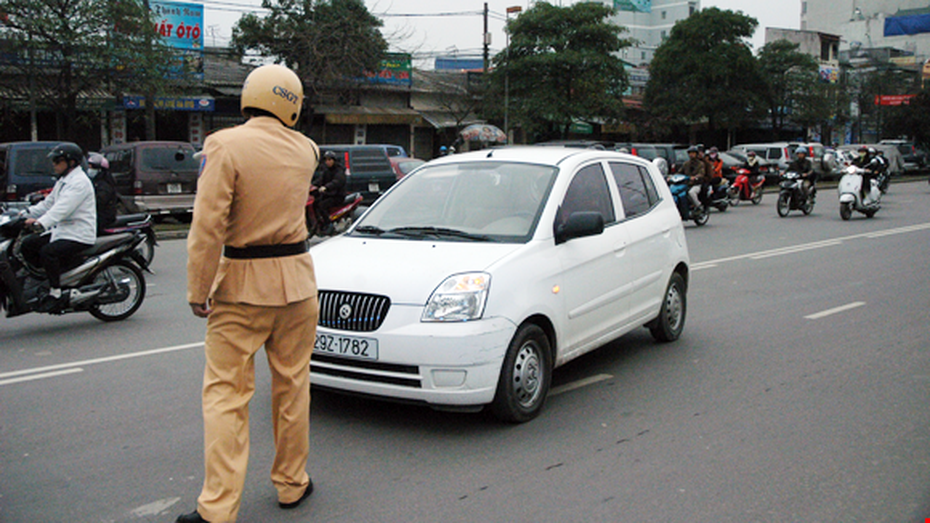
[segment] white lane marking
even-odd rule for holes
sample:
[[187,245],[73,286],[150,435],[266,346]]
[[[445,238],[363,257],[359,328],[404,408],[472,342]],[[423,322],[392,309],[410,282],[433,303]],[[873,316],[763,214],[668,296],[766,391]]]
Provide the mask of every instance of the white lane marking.
[[549,396],[554,396],[607,380],[612,379],[613,375],[604,374],[600,374],[556,387],[550,390]]
[[168,498],[156,501],[139,507],[131,511],[131,514],[138,518],[150,516],[155,516],[159,515],[172,506],[179,502],[181,498],[179,497],[172,498]]
[[813,320],[818,319],[836,314],[842,312],[863,306],[866,302],[854,302],[841,306],[826,310],[816,313],[805,316],[806,319]]
[[835,246],[847,241],[863,238],[873,239],[893,235],[913,232],[930,229],[930,222],[918,224],[891,229],[858,234],[826,240],[755,252],[696,263],[691,266],[692,270],[697,270],[711,268],[723,263],[748,259],[757,260],[780,255],[791,254],[824,247]]
[[42,379],[83,372],[83,368],[73,368],[64,370],[39,374],[36,374],[15,378],[0,380],[0,386],[16,383]]
[[165,353],[190,349],[203,346],[203,342],[194,343],[149,350],[139,352],[92,359],[70,363],[60,364],[8,372],[0,373],[0,379],[30,374],[66,369],[122,360],[161,354]]

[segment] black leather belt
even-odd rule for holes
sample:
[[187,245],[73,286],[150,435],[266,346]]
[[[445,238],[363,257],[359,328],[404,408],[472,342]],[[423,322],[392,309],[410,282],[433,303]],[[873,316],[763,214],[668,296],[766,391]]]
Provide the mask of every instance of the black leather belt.
[[248,259],[271,258],[292,256],[306,253],[308,249],[306,242],[301,242],[290,244],[266,245],[252,246],[241,248],[229,246],[224,246],[224,256],[231,259]]

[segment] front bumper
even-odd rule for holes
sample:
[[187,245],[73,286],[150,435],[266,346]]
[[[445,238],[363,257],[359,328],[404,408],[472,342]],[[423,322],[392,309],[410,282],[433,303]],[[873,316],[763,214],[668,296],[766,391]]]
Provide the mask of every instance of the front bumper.
[[383,325],[375,332],[349,332],[319,327],[317,333],[377,339],[378,343],[378,361],[350,358],[315,352],[311,362],[311,381],[314,385],[346,392],[425,403],[438,406],[475,406],[490,403],[494,397],[505,352],[516,330],[516,324],[501,317],[467,322],[447,323],[420,323],[423,307],[395,304]]

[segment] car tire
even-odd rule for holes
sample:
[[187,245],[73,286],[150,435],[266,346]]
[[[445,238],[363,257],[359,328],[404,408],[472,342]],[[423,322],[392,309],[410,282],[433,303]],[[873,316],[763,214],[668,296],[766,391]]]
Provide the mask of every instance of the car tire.
[[512,423],[520,423],[528,421],[538,416],[544,406],[550,386],[552,370],[552,357],[549,338],[541,328],[534,324],[525,324],[519,328],[511,341],[504,359],[494,400],[490,405],[490,412],[500,420]]
[[677,340],[680,336],[684,327],[687,309],[686,288],[683,277],[677,272],[672,274],[663,299],[659,315],[647,325],[654,339],[661,342],[669,342]]

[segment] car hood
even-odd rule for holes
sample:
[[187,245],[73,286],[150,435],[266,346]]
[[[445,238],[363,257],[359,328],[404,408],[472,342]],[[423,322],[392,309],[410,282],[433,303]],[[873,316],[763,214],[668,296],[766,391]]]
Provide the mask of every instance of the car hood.
[[349,237],[341,236],[313,246],[310,250],[313,260],[318,288],[322,290],[335,290],[386,295],[396,304],[425,305],[433,291],[450,275],[474,271],[485,271],[497,261],[521,248],[522,244],[423,241]]

